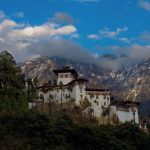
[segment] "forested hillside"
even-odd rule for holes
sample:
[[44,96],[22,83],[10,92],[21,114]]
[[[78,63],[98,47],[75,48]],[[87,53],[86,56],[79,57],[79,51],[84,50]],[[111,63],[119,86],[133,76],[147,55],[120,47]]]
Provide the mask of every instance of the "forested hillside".
[[112,125],[89,125],[74,123],[71,118],[65,115],[62,115],[54,120],[51,121],[43,115],[32,112],[20,115],[16,115],[2,116],[0,118],[0,149],[3,150],[142,150],[150,150],[150,135],[140,130],[138,127],[131,124],[126,124],[114,126]]
[[18,68],[12,55],[5,51],[0,53],[0,150],[142,150],[150,150],[150,136],[148,131],[146,132],[142,130],[136,125],[128,123],[120,125],[98,125],[97,122],[93,123],[82,123],[75,121],[71,115],[64,112],[58,113],[58,115],[52,118],[43,114],[39,113],[34,110],[28,110],[27,106],[29,98],[25,91],[25,87],[24,76],[21,72],[20,68]]

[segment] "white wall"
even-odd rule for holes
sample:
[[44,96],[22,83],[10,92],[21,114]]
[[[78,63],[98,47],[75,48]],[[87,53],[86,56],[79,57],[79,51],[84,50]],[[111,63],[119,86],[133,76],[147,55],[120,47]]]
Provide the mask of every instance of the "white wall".
[[[111,115],[114,114],[116,114],[118,117],[119,121],[123,123],[132,121],[134,119],[133,114],[131,107],[128,108],[128,110],[124,110],[119,108],[118,110],[116,107],[117,106],[111,106]],[[139,124],[138,107],[137,109],[136,107],[135,116],[135,123]]]
[[[58,76],[57,83],[59,86],[60,80],[63,84],[64,85],[65,85],[72,81],[73,79],[74,81],[74,78],[72,74],[70,73],[59,73]],[[67,75],[69,77],[65,77]],[[64,77],[60,77],[61,76],[62,76]]]
[[[85,85],[84,83],[80,83],[76,82],[74,86],[73,86],[71,91],[67,89],[67,87],[63,89],[62,90],[56,87],[53,91],[49,91],[46,93],[39,92],[39,95],[42,94],[44,95],[44,102],[48,102],[49,100],[49,96],[50,94],[53,95],[53,100],[55,100],[57,104],[61,102],[61,92],[62,94],[62,102],[65,102],[69,100],[67,98],[66,100],[66,95],[70,95],[70,98],[75,100],[76,105],[80,105],[80,101],[81,99],[84,100],[85,98],[86,97],[89,101],[91,103],[91,107],[94,111],[94,116],[96,117],[100,117],[102,113],[102,106],[103,106],[107,108],[110,104],[110,97],[109,93],[105,93],[105,97],[107,98],[104,98],[104,94],[103,92],[99,92],[95,91],[96,92],[91,91],[89,92],[85,91]],[[90,94],[94,94],[94,98],[93,96],[91,99]],[[99,94],[97,98],[96,95],[96,94]]]
[[80,100],[83,99],[85,99],[85,84],[81,83],[75,83],[75,87],[74,85],[72,92],[72,96],[75,100],[75,102],[78,106],[80,104]]
[[[108,107],[110,104],[110,95],[108,94],[106,95],[106,99],[104,99],[104,95],[102,93],[98,92],[92,92],[94,91],[90,92],[86,92],[86,93],[90,93],[90,94],[86,94],[87,99],[88,99],[92,106],[92,108],[94,111],[94,116],[96,117],[100,117],[103,111],[102,107],[108,108]],[[91,98],[90,95],[91,94],[94,94],[94,97]],[[96,94],[99,94],[97,99]]]
[[34,102],[29,102],[28,104],[28,108],[31,109],[36,106],[36,103]]

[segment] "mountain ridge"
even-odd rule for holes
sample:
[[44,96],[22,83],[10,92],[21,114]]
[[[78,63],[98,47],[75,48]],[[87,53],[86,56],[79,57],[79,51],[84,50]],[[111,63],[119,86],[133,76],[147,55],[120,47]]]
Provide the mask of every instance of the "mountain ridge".
[[150,59],[146,59],[130,68],[123,68],[115,72],[108,70],[104,69],[101,67],[95,64],[78,62],[68,59],[55,57],[39,57],[37,58],[31,59],[25,62],[21,65],[22,71],[25,75],[26,79],[29,78],[33,79],[33,78],[37,77],[38,80],[40,85],[51,80],[57,79],[56,78],[56,77],[52,70],[56,68],[59,68],[67,64],[72,66],[72,67],[78,71],[80,77],[83,77],[89,80],[89,84],[87,85],[88,87],[107,88],[111,90],[113,96],[118,100],[134,100],[142,102],[147,103],[147,101],[150,101],[150,77],[149,79],[150,71]]

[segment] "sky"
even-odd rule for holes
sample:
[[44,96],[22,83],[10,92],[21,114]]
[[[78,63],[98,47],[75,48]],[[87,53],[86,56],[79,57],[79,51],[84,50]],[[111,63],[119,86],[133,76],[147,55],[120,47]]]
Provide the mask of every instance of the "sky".
[[[23,61],[34,57],[45,56],[57,56],[81,61],[98,63],[106,67],[111,67],[116,70],[121,64],[130,64],[150,57],[150,0],[0,0],[0,51],[7,50],[12,53],[17,61]],[[107,60],[100,55],[115,55],[115,57],[107,57]]]

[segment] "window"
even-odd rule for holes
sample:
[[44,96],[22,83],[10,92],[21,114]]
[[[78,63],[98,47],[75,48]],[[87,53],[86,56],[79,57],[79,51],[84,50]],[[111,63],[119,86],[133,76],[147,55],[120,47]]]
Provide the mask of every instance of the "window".
[[82,95],[80,95],[81,97],[82,99]]
[[104,105],[105,108],[107,105],[107,103],[105,101],[103,105]]
[[60,75],[60,78],[63,78],[63,75]]
[[69,75],[65,75],[66,79],[68,76]]
[[99,97],[100,96],[96,95],[96,99],[99,99]]
[[90,94],[90,99],[94,98],[94,95],[92,94]]
[[94,100],[94,104],[95,102],[98,107],[99,104],[97,100],[96,100]]
[[99,105],[98,101],[97,103],[97,107]]
[[104,99],[106,99],[106,96],[104,96]]

